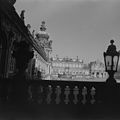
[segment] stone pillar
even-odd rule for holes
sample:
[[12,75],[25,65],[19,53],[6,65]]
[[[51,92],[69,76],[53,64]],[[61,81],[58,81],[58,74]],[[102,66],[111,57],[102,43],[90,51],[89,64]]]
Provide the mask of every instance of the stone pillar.
[[2,54],[2,44],[0,44],[0,64],[1,62],[2,56],[1,58]]
[[0,62],[0,76],[3,78],[5,78],[7,74],[8,66],[9,62],[8,64],[9,59],[10,49],[12,41],[12,39],[14,35],[11,29],[10,23],[8,26],[7,22],[4,21],[8,18],[4,18],[4,15],[1,15],[0,18],[0,41],[1,51],[0,55],[1,53]]
[[7,45],[7,37],[4,31],[2,29],[1,31],[1,26],[0,29],[0,40],[2,48],[1,51],[2,51],[1,54],[0,67],[0,77],[3,77],[1,78],[5,77],[5,69],[6,59]]
[[6,56],[5,70],[5,77],[8,78],[9,66],[10,66],[9,63],[10,65],[11,52],[11,48],[13,40],[14,34],[12,30],[10,30],[7,34],[7,43]]

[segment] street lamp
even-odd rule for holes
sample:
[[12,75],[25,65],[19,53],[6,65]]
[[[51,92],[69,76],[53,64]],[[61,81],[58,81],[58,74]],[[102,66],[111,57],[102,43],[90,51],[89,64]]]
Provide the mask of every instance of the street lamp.
[[107,80],[107,82],[112,83],[116,83],[116,79],[115,81],[114,76],[115,72],[117,72],[118,65],[119,59],[119,52],[116,51],[116,46],[112,43],[114,43],[114,40],[110,40],[111,45],[109,45],[107,51],[103,53],[104,55],[105,69],[107,73],[108,71],[109,77]]

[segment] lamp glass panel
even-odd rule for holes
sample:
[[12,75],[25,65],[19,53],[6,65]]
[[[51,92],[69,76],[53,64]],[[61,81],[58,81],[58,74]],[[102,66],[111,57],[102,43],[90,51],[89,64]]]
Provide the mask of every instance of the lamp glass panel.
[[115,70],[116,72],[117,68],[118,56],[114,56],[113,61],[113,70]]
[[106,66],[107,70],[111,70],[112,62],[112,56],[106,56],[105,58]]

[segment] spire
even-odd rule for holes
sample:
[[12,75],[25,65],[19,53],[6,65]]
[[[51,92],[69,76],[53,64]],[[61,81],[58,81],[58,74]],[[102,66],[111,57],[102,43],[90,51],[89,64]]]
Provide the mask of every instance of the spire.
[[42,21],[42,23],[40,29],[42,31],[46,31],[45,21]]

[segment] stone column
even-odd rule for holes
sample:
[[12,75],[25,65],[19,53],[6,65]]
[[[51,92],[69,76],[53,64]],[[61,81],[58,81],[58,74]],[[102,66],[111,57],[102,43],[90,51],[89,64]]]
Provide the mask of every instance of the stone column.
[[5,68],[6,58],[7,44],[7,37],[4,31],[3,30],[2,31],[0,26],[0,28],[0,40],[2,48],[1,51],[2,51],[1,54],[0,67],[0,77],[4,78],[5,76]]

